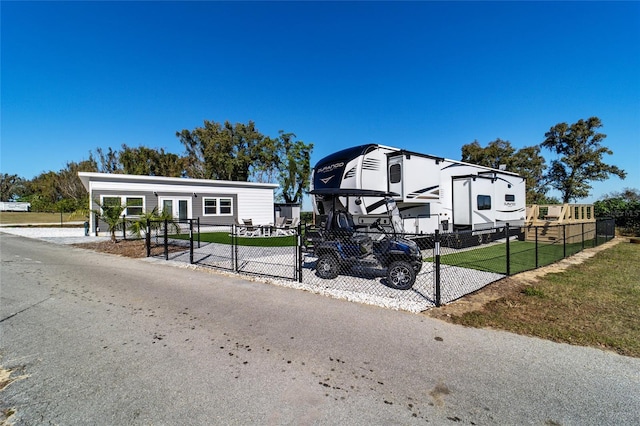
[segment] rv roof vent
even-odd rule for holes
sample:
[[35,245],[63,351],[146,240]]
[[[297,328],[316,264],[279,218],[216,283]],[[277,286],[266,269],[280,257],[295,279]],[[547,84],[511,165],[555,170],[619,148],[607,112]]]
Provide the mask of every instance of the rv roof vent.
[[500,164],[499,166],[499,170],[504,171],[506,170],[506,164]]

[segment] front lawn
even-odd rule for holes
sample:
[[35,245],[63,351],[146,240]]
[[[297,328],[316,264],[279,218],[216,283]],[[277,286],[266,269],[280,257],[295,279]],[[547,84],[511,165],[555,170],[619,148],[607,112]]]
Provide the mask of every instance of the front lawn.
[[[441,264],[444,264],[503,274],[507,273],[507,264],[506,243],[488,245],[477,248],[441,256]],[[536,242],[522,241],[510,241],[509,247],[510,253],[510,273],[514,274],[536,268]],[[542,243],[538,242],[538,261],[537,266],[544,266],[555,262],[563,258],[564,250],[562,242],[554,243]],[[582,250],[582,243],[566,244],[566,254],[569,256]],[[584,248],[593,247],[593,239],[584,242]]]

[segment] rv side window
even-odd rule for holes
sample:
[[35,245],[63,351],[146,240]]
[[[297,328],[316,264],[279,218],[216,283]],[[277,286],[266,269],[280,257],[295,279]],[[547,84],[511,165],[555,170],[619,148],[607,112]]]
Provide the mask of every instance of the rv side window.
[[389,180],[391,184],[399,183],[401,180],[401,165],[399,164],[394,164],[389,167]]
[[506,194],[505,197],[505,201],[508,202],[515,202],[515,195],[511,194]]
[[478,210],[490,210],[491,208],[491,197],[488,195],[478,195],[477,198],[477,202]]

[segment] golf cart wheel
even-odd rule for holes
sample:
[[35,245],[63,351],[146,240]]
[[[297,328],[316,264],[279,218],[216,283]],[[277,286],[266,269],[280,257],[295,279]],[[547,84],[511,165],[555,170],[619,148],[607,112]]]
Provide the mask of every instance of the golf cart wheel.
[[317,261],[316,268],[317,275],[321,278],[326,279],[332,279],[336,278],[339,274],[339,270],[340,266],[335,256],[331,254],[323,254],[319,256]]
[[402,290],[407,290],[411,288],[415,282],[416,276],[415,271],[410,263],[402,261],[396,261],[389,266],[387,274],[387,281],[389,286],[395,289]]

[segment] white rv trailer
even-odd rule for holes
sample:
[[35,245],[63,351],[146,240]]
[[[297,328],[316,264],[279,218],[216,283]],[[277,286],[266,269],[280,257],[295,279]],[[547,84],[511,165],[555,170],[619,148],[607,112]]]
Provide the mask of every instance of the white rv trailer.
[[[367,144],[339,151],[320,160],[314,168],[312,179],[312,189],[333,188],[348,188],[386,191],[400,194],[396,201],[403,218],[405,230],[410,233],[433,233],[437,229],[443,232],[468,230],[479,231],[509,225],[515,227],[523,226],[526,214],[525,179],[514,173],[376,144]],[[344,209],[350,211],[359,223],[368,223],[384,212],[382,199],[372,197],[350,198],[341,197],[339,201]],[[319,196],[312,196],[315,214],[324,214],[332,201]]]

